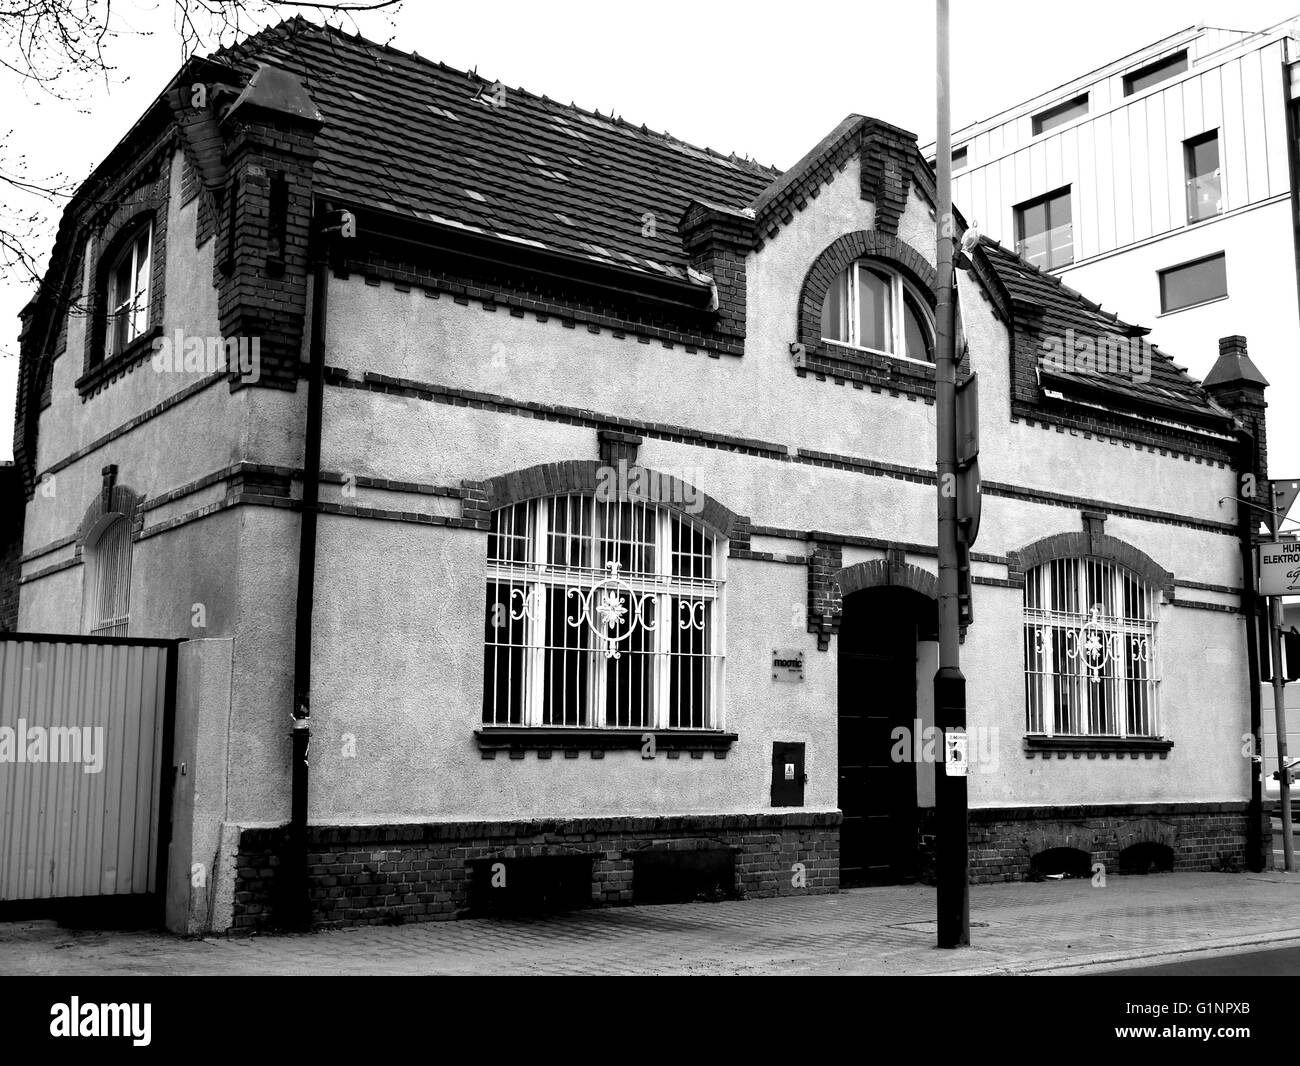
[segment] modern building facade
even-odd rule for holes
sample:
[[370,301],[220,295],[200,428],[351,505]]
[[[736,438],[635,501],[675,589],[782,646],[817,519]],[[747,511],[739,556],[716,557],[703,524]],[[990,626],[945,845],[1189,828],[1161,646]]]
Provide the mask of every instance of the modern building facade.
[[[1206,376],[1217,357],[1216,338],[1249,332],[1253,358],[1273,387],[1273,398],[1300,396],[1300,307],[1297,303],[1297,69],[1300,47],[1294,19],[1255,33],[1195,25],[953,132],[953,201],[980,229],[1125,319],[1149,326],[1151,342],[1177,355],[1197,376]],[[1300,463],[1300,438],[1275,425],[1275,451],[1282,440],[1285,477]]]
[[[784,174],[297,20],[182,70],[68,208],[46,287],[25,316],[16,454],[27,491],[19,629],[182,639],[168,918],[177,929],[255,929],[269,922],[286,879],[286,827],[304,819],[312,919],[321,926],[486,912],[511,896],[590,902],[791,894],[924,876],[933,830],[936,629],[933,316],[934,178],[911,133],[852,114]],[[983,241],[959,288],[969,374],[980,377],[983,520],[970,565],[974,617],[961,648],[970,701],[973,879],[1018,879],[1050,865],[1137,864],[1158,853],[1185,870],[1241,866],[1261,824],[1240,736],[1252,728],[1240,526],[1229,498],[1264,454],[1264,395],[1239,336],[1226,337],[1209,389],[1141,342],[1142,330],[1105,314],[1004,247]],[[1040,358],[1066,338],[1090,338],[1107,364]],[[292,759],[307,726],[310,761]]]

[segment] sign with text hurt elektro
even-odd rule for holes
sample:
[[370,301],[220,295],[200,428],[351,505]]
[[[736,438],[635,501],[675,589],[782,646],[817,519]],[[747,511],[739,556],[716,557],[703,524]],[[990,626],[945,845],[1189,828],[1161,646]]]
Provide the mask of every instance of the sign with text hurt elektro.
[[1263,596],[1279,596],[1300,594],[1300,540],[1261,544],[1258,548],[1258,593]]
[[772,672],[773,680],[780,682],[802,682],[804,678],[804,655],[801,650],[788,648],[782,649],[773,649]]

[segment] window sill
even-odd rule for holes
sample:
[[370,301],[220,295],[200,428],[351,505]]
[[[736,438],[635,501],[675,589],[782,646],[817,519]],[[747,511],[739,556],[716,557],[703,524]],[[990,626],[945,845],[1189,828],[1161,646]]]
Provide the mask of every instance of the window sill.
[[115,378],[131,370],[152,354],[154,340],[162,334],[162,326],[154,326],[137,337],[120,352],[108,359],[95,365],[85,372],[75,383],[77,389],[84,398],[100,389]]
[[560,750],[576,754],[584,750],[601,753],[612,750],[641,750],[646,744],[646,735],[654,736],[655,751],[676,752],[687,751],[700,758],[705,751],[713,751],[716,757],[723,758],[738,736],[734,733],[715,731],[635,729],[613,729],[497,727],[475,730],[475,739],[484,758],[492,758],[498,750],[521,754],[530,750],[545,752]]
[[935,363],[908,356],[877,349],[854,345],[847,342],[826,338],[821,338],[821,344],[829,351],[833,351],[845,358],[875,356],[883,359],[895,361],[912,366],[934,370]]
[[1217,303],[1225,301],[1229,298],[1228,293],[1217,297],[1182,306],[1158,313],[1155,317],[1161,318]]
[[1050,737],[1029,735],[1024,738],[1024,750],[1027,757],[1031,759],[1038,755],[1045,759],[1053,757],[1064,758],[1069,755],[1077,759],[1085,755],[1090,759],[1098,757],[1107,758],[1113,755],[1121,759],[1127,756],[1135,759],[1140,756],[1149,759],[1158,754],[1163,760],[1174,745],[1173,741],[1160,738],[1074,737]]

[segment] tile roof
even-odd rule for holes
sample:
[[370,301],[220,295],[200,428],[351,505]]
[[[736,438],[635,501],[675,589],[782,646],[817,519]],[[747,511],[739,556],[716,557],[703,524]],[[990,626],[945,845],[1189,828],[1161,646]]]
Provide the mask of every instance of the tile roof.
[[676,227],[690,200],[696,198],[743,210],[781,172],[742,158],[695,147],[669,136],[514,88],[504,88],[504,107],[495,82],[296,18],[263,32],[212,57],[250,71],[261,60],[300,76],[326,121],[318,139],[317,187],[322,193],[440,224],[518,241],[638,271],[685,279],[687,262]]
[[1150,352],[1150,381],[1134,381],[1130,375],[1074,372],[1048,365],[1040,352],[1039,364],[1045,385],[1136,400],[1150,405],[1195,413],[1218,421],[1227,417],[1186,369],[1144,339],[1145,328],[1126,323],[1063,283],[1058,277],[1043,271],[986,236],[979,245],[1010,298],[1042,308],[1042,316],[1037,332],[1044,341],[1055,340],[1063,344],[1072,329],[1074,337],[1119,338],[1142,344]]
[[[668,135],[509,87],[502,92],[499,83],[295,17],[212,57],[250,72],[262,61],[298,74],[326,121],[318,137],[317,188],[321,193],[424,220],[655,275],[686,279],[687,261],[676,226],[691,199],[742,211],[759,210],[799,175],[800,165],[787,172],[679,141]],[[1042,307],[1041,337],[1075,334],[1135,336],[1142,333],[986,237],[980,244],[997,278],[1011,297]],[[1113,376],[1051,373],[1051,384],[1194,413],[1220,421],[1225,415],[1183,368],[1157,349],[1152,351],[1150,382]],[[865,120],[850,114],[806,159]]]

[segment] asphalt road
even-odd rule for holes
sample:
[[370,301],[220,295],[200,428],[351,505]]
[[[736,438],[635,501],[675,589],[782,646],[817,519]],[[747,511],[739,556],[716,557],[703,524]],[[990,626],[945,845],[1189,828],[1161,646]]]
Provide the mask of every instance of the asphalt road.
[[1220,977],[1271,976],[1300,976],[1300,947],[1288,947],[1280,949],[1206,957],[1161,965],[1108,971],[1098,976],[1216,976]]

